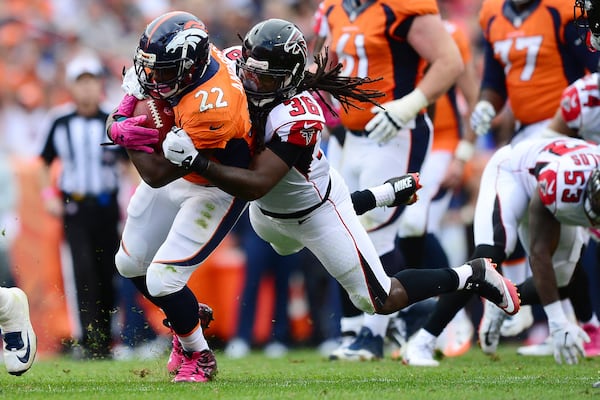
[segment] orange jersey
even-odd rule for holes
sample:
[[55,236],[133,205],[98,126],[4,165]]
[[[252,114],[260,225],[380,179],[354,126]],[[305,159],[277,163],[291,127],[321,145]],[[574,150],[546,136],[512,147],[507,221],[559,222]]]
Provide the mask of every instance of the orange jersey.
[[[446,150],[452,152],[454,151],[461,137],[462,125],[462,116],[458,108],[455,86],[452,86],[446,94],[438,99],[435,104],[435,110],[433,122],[434,128],[434,134],[432,146],[432,150]],[[444,21],[445,27],[457,45],[461,55],[464,64],[471,62],[472,56],[469,39],[465,31],[456,24],[449,21]]]
[[[331,43],[330,48],[336,52],[344,67],[342,71],[342,75],[384,79],[369,85],[369,89],[376,89],[385,93],[385,97],[376,99],[381,103],[400,98],[414,90],[417,80],[420,57],[407,41],[408,30],[414,16],[439,13],[436,0],[376,0],[351,9],[350,2],[342,0],[323,0],[324,22]],[[362,109],[341,110],[340,116],[343,125],[352,130],[363,130],[365,125],[373,116],[370,103],[357,103]]]
[[[558,107],[562,91],[573,81],[585,73],[584,66],[580,61],[581,57],[576,47],[585,47],[585,43],[577,43],[577,36],[571,33],[574,29],[573,16],[573,2],[561,0],[544,0],[533,2],[526,12],[517,15],[509,0],[485,0],[479,15],[479,20],[486,43],[486,64],[482,88],[488,87],[508,96],[516,119],[524,124],[536,123],[552,117]],[[499,66],[495,71],[485,74],[492,57]],[[504,71],[504,87],[500,88],[495,77]]]
[[[176,125],[186,131],[198,149],[216,149],[211,160],[212,161],[244,168],[248,167],[254,144],[254,139],[251,133],[251,125],[246,97],[241,82],[220,51],[212,45],[211,52],[211,61],[200,84],[184,95],[174,107]],[[208,180],[193,172],[184,178],[198,184],[207,184]]]

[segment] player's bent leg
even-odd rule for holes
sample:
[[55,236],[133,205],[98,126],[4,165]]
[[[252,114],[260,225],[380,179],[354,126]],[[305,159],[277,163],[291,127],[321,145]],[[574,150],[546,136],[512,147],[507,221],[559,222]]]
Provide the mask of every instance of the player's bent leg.
[[26,294],[19,288],[14,287],[10,288],[1,288],[3,304],[0,305],[0,331],[2,336],[4,364],[8,372],[13,375],[21,375],[30,369],[34,361],[37,351],[37,339],[30,320],[28,300]]

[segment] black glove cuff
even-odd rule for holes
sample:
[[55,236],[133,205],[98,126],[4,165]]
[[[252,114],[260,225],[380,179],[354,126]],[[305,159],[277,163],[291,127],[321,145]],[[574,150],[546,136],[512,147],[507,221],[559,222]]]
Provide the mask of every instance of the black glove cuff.
[[200,154],[197,155],[190,163],[187,159],[182,162],[182,166],[186,169],[191,170],[199,174],[203,174],[208,168],[210,160]]

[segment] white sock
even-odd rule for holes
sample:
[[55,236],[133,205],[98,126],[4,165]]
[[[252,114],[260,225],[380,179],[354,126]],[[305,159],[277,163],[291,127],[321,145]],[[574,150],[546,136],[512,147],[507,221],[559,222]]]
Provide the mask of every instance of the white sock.
[[458,275],[459,281],[458,285],[458,289],[464,289],[467,279],[473,275],[473,270],[471,266],[467,264],[463,264],[463,265],[458,267],[452,268]]
[[391,315],[371,314],[373,315],[365,314],[363,326],[369,328],[374,336],[378,335],[385,339],[388,325],[391,319]]
[[190,334],[183,336],[177,335],[182,345],[183,349],[189,352],[195,352],[204,350],[209,349],[208,343],[203,335],[202,328],[198,325],[197,329]]

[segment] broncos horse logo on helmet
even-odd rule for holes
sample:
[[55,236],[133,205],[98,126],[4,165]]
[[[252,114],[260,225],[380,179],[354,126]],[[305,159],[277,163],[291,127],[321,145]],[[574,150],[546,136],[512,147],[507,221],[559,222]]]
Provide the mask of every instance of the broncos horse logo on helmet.
[[167,99],[179,94],[185,89],[203,76],[210,61],[210,49],[209,36],[205,26],[199,19],[189,13],[176,11],[159,16],[148,25],[141,37],[134,59],[135,70],[140,84],[146,93],[152,97]]

